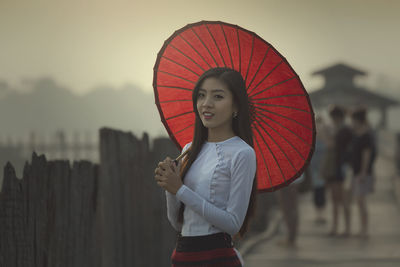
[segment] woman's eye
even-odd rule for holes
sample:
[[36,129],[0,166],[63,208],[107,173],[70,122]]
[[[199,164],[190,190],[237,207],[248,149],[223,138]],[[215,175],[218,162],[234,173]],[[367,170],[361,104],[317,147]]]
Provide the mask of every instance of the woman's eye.
[[[215,98],[221,99],[224,97],[221,95],[214,95]],[[198,96],[198,98],[206,96],[202,93],[199,93]]]

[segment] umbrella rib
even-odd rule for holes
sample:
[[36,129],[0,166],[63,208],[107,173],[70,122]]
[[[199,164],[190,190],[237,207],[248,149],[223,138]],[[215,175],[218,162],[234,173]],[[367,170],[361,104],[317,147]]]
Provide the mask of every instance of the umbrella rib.
[[273,186],[272,182],[271,177],[268,166],[263,153],[260,151],[262,151],[259,143],[257,139],[258,138],[254,138],[254,139],[256,142],[258,147],[264,163],[264,166],[266,166],[268,176],[268,180],[269,180],[271,188]]
[[193,89],[186,88],[182,87],[172,86],[161,85],[157,85],[157,87],[162,87],[176,89],[189,91],[193,91]]
[[239,71],[241,74],[241,47],[240,43],[239,32],[238,28],[236,28],[237,36],[238,43],[239,53]]
[[293,144],[282,135],[276,130],[267,122],[262,118],[260,117],[258,118],[266,125],[274,131],[288,143],[300,156],[305,162],[305,158],[303,156]]
[[293,95],[289,95],[273,96],[265,98],[262,98],[252,99],[252,101],[265,100],[273,99],[277,98],[292,97],[301,96],[305,96],[305,94],[291,94]]
[[177,35],[181,38],[194,50],[202,59],[209,67],[210,69],[211,67],[211,66],[200,53],[195,47],[191,44],[180,34]]
[[252,46],[251,53],[249,61],[247,68],[246,76],[245,77],[245,81],[247,81],[247,79],[251,63],[253,55],[254,47],[254,43],[255,37],[253,34],[252,42]]
[[194,123],[190,125],[174,133],[174,135],[179,133],[185,130],[194,125]]
[[166,103],[177,102],[181,102],[192,101],[192,99],[182,99],[180,100],[173,100],[161,101],[158,103]]
[[[289,131],[296,136],[306,144],[306,145],[310,146],[312,146],[305,141],[307,140],[305,140],[297,134],[283,125],[277,121],[271,118],[264,114],[256,114],[257,117],[264,117],[269,119],[273,121],[282,127]],[[281,116],[287,119],[297,123],[302,126],[310,130],[312,129],[310,129],[302,124],[301,124],[296,121],[286,117],[282,115],[277,114],[273,112],[270,113],[272,113],[276,115]],[[260,110],[264,111],[263,109]],[[268,110],[264,110],[266,111]],[[271,111],[268,111],[269,112]]]
[[311,114],[311,112],[306,110],[301,109],[294,107],[284,105],[280,105],[264,103],[258,103],[254,102],[252,103],[256,106],[264,106],[279,107],[289,109],[291,109],[307,113]]
[[265,60],[267,55],[268,55],[269,52],[271,47],[269,46],[259,66],[250,83],[249,84],[248,88],[250,88],[250,87],[258,73]]
[[259,134],[266,145],[268,149],[273,157],[277,165],[278,166],[284,180],[286,183],[286,179],[284,173],[283,173],[281,168],[275,156],[271,150],[271,149],[260,132],[257,126],[255,124],[254,127]]
[[187,81],[193,84],[194,84],[196,83],[192,81],[182,77],[178,76],[174,74],[159,70],[157,71],[174,77],[179,78],[183,80]]
[[186,112],[176,115],[175,115],[171,117],[165,118],[165,120],[167,120],[182,116],[188,114],[192,113],[194,111],[188,111],[190,112]]
[[[272,88],[276,86],[280,85],[293,79],[297,77],[298,76],[294,76],[286,80],[284,80],[268,87],[250,96],[252,97],[253,97]],[[252,91],[256,88],[254,88],[250,91]],[[250,95],[250,93],[248,94]]]
[[283,60],[280,61],[280,62],[276,64],[272,70],[268,73],[264,77],[254,88],[253,86],[253,90],[252,88],[248,93],[249,94],[255,90],[270,74],[281,64],[282,64]]
[[303,124],[302,124],[291,118],[274,112],[267,109],[265,109],[258,107],[255,106],[256,109],[258,109],[263,112],[268,112],[275,115],[282,117],[298,124],[311,131],[312,131],[312,129]]
[[201,75],[199,74],[185,66],[167,57],[163,55],[162,56],[162,57],[182,67],[191,72],[199,77]]
[[215,39],[210,30],[208,26],[208,24],[205,25],[214,42],[214,43],[217,48],[219,53],[224,65],[225,65],[226,68],[226,63],[219,48],[218,44],[217,44]]
[[214,57],[211,53],[208,48],[205,44],[204,42],[199,36],[194,29],[195,28],[191,28],[191,29],[196,36],[200,41],[206,49],[212,58],[218,68],[219,66]]
[[227,39],[226,34],[222,25],[221,23],[220,25],[221,29],[223,33],[226,43],[226,44],[228,48],[229,55],[231,62],[232,69],[234,69],[234,67],[232,55],[231,53],[229,44]]
[[271,139],[279,148],[282,152],[293,168],[295,172],[296,171],[297,171],[291,160],[290,160],[285,152],[272,136],[271,136],[269,132],[264,129],[259,121],[256,121],[259,126],[260,126],[261,130],[263,130]]
[[200,65],[194,60],[183,52],[173,45],[171,44],[169,45],[180,53],[185,57],[192,61],[194,63],[201,69],[204,71],[205,71],[203,67],[200,66],[202,65]]

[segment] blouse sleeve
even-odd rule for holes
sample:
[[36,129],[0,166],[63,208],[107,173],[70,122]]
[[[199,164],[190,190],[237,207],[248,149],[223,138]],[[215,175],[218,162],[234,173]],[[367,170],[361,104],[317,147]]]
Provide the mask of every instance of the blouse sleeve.
[[[165,192],[166,196],[167,210],[167,217],[173,227],[176,231],[181,231],[182,225],[182,224],[177,221],[178,215],[179,210],[181,203],[176,197],[176,195],[172,194],[166,190]],[[190,143],[187,143],[182,150],[181,154],[189,147]]]
[[236,234],[240,229],[246,215],[252,188],[254,178],[256,171],[256,156],[253,148],[239,151],[232,159],[231,174],[231,181],[228,204],[226,210],[217,207],[208,201],[185,185],[182,185],[176,194],[177,198],[216,227],[232,235]]

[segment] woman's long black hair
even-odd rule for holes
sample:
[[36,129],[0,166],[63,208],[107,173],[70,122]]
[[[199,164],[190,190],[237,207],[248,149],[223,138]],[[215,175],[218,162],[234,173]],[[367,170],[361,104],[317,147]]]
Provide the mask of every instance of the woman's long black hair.
[[[251,128],[251,117],[250,108],[251,108],[246,90],[245,82],[241,74],[233,69],[219,67],[210,69],[203,73],[195,85],[192,95],[193,105],[193,109],[195,113],[195,122],[194,135],[191,146],[188,149],[188,153],[184,158],[180,174],[183,181],[188,170],[197,157],[203,144],[208,139],[208,129],[203,124],[197,109],[197,104],[198,92],[205,79],[213,77],[227,85],[233,96],[233,99],[238,109],[237,113],[237,117],[232,119],[232,126],[233,132],[248,144],[254,148],[253,141],[253,136]],[[249,219],[254,216],[255,210],[257,187],[257,180],[254,176],[254,180],[248,208],[244,221],[239,232],[239,236],[243,237],[248,227]],[[178,217],[178,222],[183,223],[184,204],[182,203],[179,210]]]

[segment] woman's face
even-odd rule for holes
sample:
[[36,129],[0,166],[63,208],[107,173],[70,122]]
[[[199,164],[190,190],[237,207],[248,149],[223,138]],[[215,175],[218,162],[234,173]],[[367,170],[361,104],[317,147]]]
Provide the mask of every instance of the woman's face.
[[221,131],[225,131],[232,132],[232,122],[233,112],[237,111],[231,91],[228,89],[227,85],[216,78],[211,77],[204,80],[198,92],[197,103],[197,109],[203,124],[206,128]]

